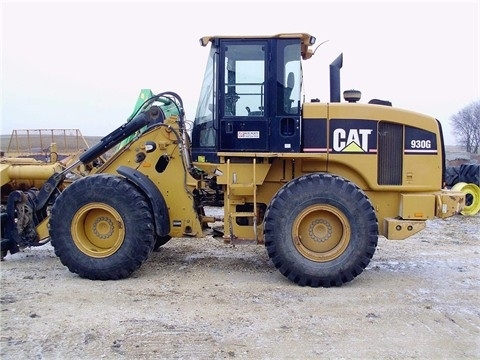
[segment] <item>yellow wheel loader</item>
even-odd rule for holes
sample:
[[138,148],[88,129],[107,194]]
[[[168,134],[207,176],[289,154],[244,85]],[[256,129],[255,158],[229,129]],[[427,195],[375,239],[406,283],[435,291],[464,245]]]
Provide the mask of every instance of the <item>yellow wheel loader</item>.
[[[273,263],[285,277],[302,286],[321,287],[338,286],[352,280],[364,270],[373,256],[380,235],[390,239],[404,239],[425,228],[426,219],[453,216],[464,208],[465,195],[460,192],[442,190],[445,156],[441,125],[435,118],[395,107],[388,101],[375,99],[360,104],[360,91],[344,91],[345,101],[341,101],[340,82],[341,55],[330,64],[330,101],[305,101],[303,91],[302,62],[312,57],[315,38],[306,32],[268,36],[216,36],[200,38],[200,44],[211,48],[196,114],[191,132],[185,119],[183,102],[176,93],[166,92],[148,97],[131,119],[80,156],[78,163],[90,163],[107,151],[121,143],[121,148],[103,164],[61,191],[59,187],[74,164],[51,177],[31,202],[35,234],[40,239],[50,238],[56,254],[69,270],[85,278],[107,280],[127,277],[140,267],[154,249],[174,237],[202,238],[217,219],[206,214],[204,191],[221,189],[224,208],[222,235],[225,240],[234,243],[264,244]],[[7,236],[16,240],[23,230],[14,227],[16,194],[12,196],[6,218]],[[165,103],[176,110],[165,113]]]

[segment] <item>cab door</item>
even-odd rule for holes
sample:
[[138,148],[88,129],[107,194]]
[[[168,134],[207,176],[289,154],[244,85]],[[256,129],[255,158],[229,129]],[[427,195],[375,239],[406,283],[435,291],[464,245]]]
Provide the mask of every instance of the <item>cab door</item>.
[[220,128],[219,145],[219,151],[256,151],[264,152],[268,151],[269,126],[267,89],[266,85],[268,77],[267,67],[268,51],[268,41],[264,40],[225,40],[220,43],[219,87],[219,124]]
[[271,66],[275,68],[275,72],[273,75],[275,80],[272,85],[272,93],[275,94],[275,106],[273,112],[273,120],[270,124],[269,151],[274,152],[299,152],[301,147],[301,81],[302,77],[301,68],[301,46],[298,39],[277,39],[275,45],[276,45],[274,61]]

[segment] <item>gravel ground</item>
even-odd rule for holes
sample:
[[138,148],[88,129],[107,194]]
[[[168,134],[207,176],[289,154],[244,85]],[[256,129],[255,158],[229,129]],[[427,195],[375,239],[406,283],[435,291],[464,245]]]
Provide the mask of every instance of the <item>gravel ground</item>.
[[480,214],[473,217],[456,216],[448,219],[429,221],[426,230],[404,241],[390,241],[380,238],[376,253],[367,269],[353,281],[339,288],[312,288],[300,287],[288,281],[272,265],[263,246],[251,245],[232,246],[214,238],[196,239],[173,239],[152,256],[132,277],[119,281],[90,281],[78,277],[61,264],[50,245],[7,256],[1,264],[1,359],[230,359],[480,359]]

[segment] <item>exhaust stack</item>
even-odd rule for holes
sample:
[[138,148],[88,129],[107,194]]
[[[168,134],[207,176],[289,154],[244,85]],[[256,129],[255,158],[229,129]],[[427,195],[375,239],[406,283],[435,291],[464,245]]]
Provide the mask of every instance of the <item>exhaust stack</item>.
[[343,65],[343,52],[330,64],[330,102],[341,102],[340,77],[340,70]]

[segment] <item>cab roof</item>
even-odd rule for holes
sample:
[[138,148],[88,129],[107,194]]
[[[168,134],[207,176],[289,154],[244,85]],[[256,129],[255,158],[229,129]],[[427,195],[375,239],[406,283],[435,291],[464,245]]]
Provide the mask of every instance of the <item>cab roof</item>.
[[274,35],[265,35],[255,36],[251,35],[247,36],[217,36],[219,35],[211,36],[205,36],[199,39],[202,46],[207,46],[210,42],[214,42],[220,39],[252,39],[250,40],[259,39],[276,39],[286,38],[295,39],[297,38],[301,40],[302,50],[302,59],[308,59],[313,55],[313,51],[309,47],[315,44],[316,38],[308,33],[282,33]]

